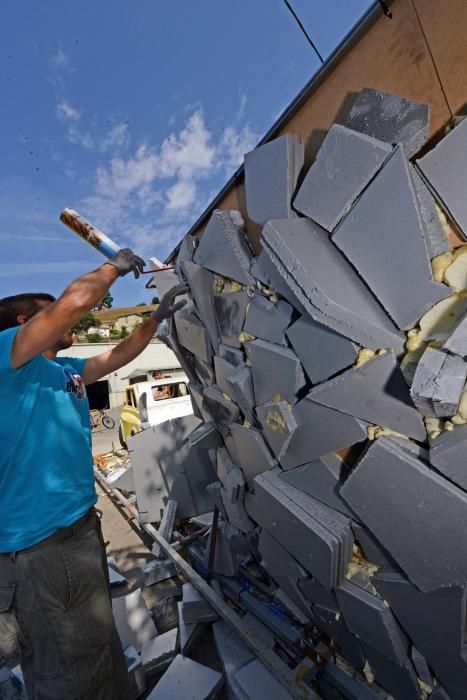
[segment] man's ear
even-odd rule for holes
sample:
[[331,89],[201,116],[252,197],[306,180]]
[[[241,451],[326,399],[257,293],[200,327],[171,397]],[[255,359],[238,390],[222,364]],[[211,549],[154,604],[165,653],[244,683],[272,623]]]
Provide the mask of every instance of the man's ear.
[[24,325],[29,319],[26,315],[22,314],[17,316],[17,321],[18,325]]

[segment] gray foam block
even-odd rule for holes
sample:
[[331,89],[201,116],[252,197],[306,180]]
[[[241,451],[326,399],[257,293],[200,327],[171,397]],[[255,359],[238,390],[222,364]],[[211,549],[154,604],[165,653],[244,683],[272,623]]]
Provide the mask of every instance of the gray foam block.
[[439,417],[447,417],[455,414],[465,385],[467,374],[467,366],[463,358],[457,355],[453,355],[444,349],[428,347],[423,354],[417,366],[411,388],[411,395],[420,412],[425,415]]
[[428,700],[451,700],[451,698],[448,694],[441,686],[437,685],[435,689],[433,691],[428,698]]
[[321,504],[283,482],[274,474],[267,472],[255,477],[255,499],[247,502],[247,510],[251,510],[250,514],[257,523],[269,529],[273,537],[306,569],[325,587],[329,590],[341,579],[351,557],[352,544],[348,537],[345,522],[337,520],[337,513],[332,513]]
[[131,645],[138,651],[140,651],[144,643],[157,636],[158,632],[144,599],[140,588],[129,593],[120,597],[112,598],[112,604],[113,614],[118,634],[123,648],[125,648]]
[[425,658],[417,648],[415,645],[412,645],[411,652],[411,659],[418,677],[425,683],[429,686],[433,688],[433,677]]
[[365,424],[351,416],[312,401],[308,395],[294,406],[292,412],[298,426],[292,438],[285,454],[281,459],[281,466],[285,469],[293,469],[331,452],[366,440],[367,432]]
[[286,345],[286,342],[284,333],[290,323],[293,311],[293,307],[286,302],[281,300],[274,304],[262,295],[256,294],[251,300],[247,312],[244,327],[244,331],[258,338],[274,343]]
[[188,654],[192,646],[206,626],[206,623],[194,623],[188,624],[184,622],[182,611],[183,604],[180,600],[177,604],[178,612],[179,637],[180,645],[180,652],[184,655]]
[[313,220],[331,233],[356,199],[378,171],[392,150],[390,145],[366,135],[334,123],[330,128],[319,150],[315,160],[304,179],[294,200],[294,207],[299,211]]
[[185,471],[184,459],[189,448],[189,436],[200,424],[200,420],[193,416],[186,416],[161,423],[137,434],[128,440],[129,455],[134,473],[139,515],[141,522],[160,522],[160,511],[164,509],[167,499],[175,500],[178,504],[178,516],[182,518],[190,517],[197,514],[196,507]]
[[227,493],[228,499],[232,504],[243,499],[245,484],[242,471],[233,463],[227,450],[223,447],[219,447],[217,451],[217,475]]
[[467,365],[464,358],[448,353],[442,367],[441,371],[436,378],[435,383],[433,397],[433,404],[435,413],[437,417],[445,417],[455,415],[463,391],[465,386],[467,374]]
[[449,250],[449,241],[437,210],[436,202],[430,191],[414,166],[409,166],[412,179],[414,185],[427,248],[428,254],[431,259]]
[[245,534],[253,530],[255,526],[251,519],[248,516],[243,500],[239,500],[235,502],[232,502],[227,491],[225,489],[221,489],[221,495],[225,511],[229,522],[240,531]]
[[389,607],[379,597],[375,596],[349,581],[344,581],[335,591],[336,595],[347,625],[351,632],[398,666],[405,666],[408,662],[408,643],[406,638],[395,619]]
[[182,587],[182,614],[183,618],[186,623],[206,622],[219,619],[218,618],[217,614],[209,604],[191,583],[184,583]]
[[453,700],[464,700],[467,683],[467,663],[464,650],[465,638],[465,589],[457,587],[439,589],[430,593],[422,593],[401,576],[391,573],[381,572],[374,577],[375,585],[390,605],[395,615],[413,642],[424,656],[435,674],[437,679],[447,690]]
[[263,527],[260,532],[258,548],[260,553],[266,563],[268,570],[274,578],[276,575],[283,576],[293,579],[298,579],[306,576],[306,572],[302,567],[284,547]]
[[280,460],[285,453],[297,427],[296,421],[291,411],[290,405],[284,401],[266,403],[265,405],[256,407],[256,414],[261,425],[263,435],[276,457]]
[[235,396],[232,395],[230,386],[226,383],[226,376],[230,374],[235,368],[235,366],[226,360],[216,355],[214,358],[214,366],[216,382],[217,385],[222,392],[223,393],[228,395],[231,399],[235,401]]
[[193,410],[193,412],[196,417],[208,422],[212,419],[209,412],[206,408],[204,404],[204,398],[203,393],[204,389],[201,384],[190,381],[188,387],[190,394]]
[[455,354],[465,358],[467,355],[467,314],[465,314],[456,326],[453,331],[444,344],[445,349]]
[[465,164],[467,157],[467,121],[464,119],[438,143],[436,147],[429,152],[417,162],[417,166],[428,184],[450,216],[455,222],[465,237],[467,236],[467,204],[465,194]]
[[215,383],[215,375],[213,366],[211,362],[206,362],[195,355],[193,357],[193,364],[194,372],[199,383],[200,383],[205,387],[209,387]]
[[318,605],[336,613],[339,611],[339,606],[334,592],[326,589],[317,581],[311,577],[307,577],[298,581],[298,587],[307,600],[308,600],[314,605]]
[[[463,534],[467,524],[467,495],[428,467],[413,455],[384,438],[380,438],[371,444],[341,489],[341,494],[364,524],[368,527],[415,584],[423,591],[431,591],[439,587],[463,584],[467,581],[467,542]],[[423,508],[414,508],[414,503],[423,503]],[[432,552],[437,552],[436,558],[432,556]]]
[[148,700],[209,700],[216,697],[223,684],[223,675],[180,654],[175,658],[155,687],[148,696]]
[[378,685],[382,687],[395,698],[402,698],[405,700],[418,700],[421,696],[420,689],[415,672],[409,660],[405,665],[397,665],[381,654],[371,646],[367,644],[362,644],[363,650],[366,657],[373,675]]
[[214,304],[216,316],[221,338],[223,344],[232,346],[238,348],[242,347],[239,338],[243,328],[248,300],[248,296],[244,291],[239,292],[228,292],[221,294],[214,295]]
[[196,312],[193,304],[189,304],[177,312],[174,317],[178,340],[180,344],[206,362],[210,362],[212,357],[212,346],[207,331]]
[[291,289],[279,272],[276,266],[275,266],[266,252],[262,250],[257,257],[253,259],[251,269],[252,275],[258,280],[273,290],[289,302],[292,306],[303,314],[306,314],[306,310]]
[[237,281],[242,284],[247,285],[251,284],[253,280],[249,272],[252,256],[243,226],[244,223],[240,213],[236,211],[223,211],[215,209],[212,214],[194,256],[194,262],[220,275]]
[[[298,358],[292,350],[263,340],[254,340],[246,344],[247,355],[252,365],[252,371],[255,399],[258,405],[265,404],[272,400],[275,396],[279,396],[292,404],[296,402],[298,393],[305,385],[305,378],[301,364]],[[273,376],[274,381],[270,381]]]
[[258,147],[245,155],[245,185],[248,216],[258,224],[263,225],[272,218],[287,218],[294,215],[291,205],[291,200],[296,187],[298,177],[304,161],[304,147],[295,134],[285,134]]
[[422,420],[414,406],[396,358],[393,352],[389,351],[369,360],[361,366],[349,369],[336,377],[315,387],[309,395],[312,400],[371,423],[383,426],[421,441],[426,440],[426,431]]
[[421,317],[435,304],[451,295],[451,290],[445,285],[434,281],[425,242],[423,228],[418,208],[418,203],[409,170],[408,162],[401,148],[396,148],[391,156],[335,231],[332,240],[354,266],[399,328],[405,330],[413,328]]
[[212,346],[216,353],[219,345],[220,337],[214,307],[213,294],[214,276],[210,271],[190,261],[183,261],[181,266],[184,276],[190,286],[192,296],[195,302],[198,313],[205,326],[210,338]]
[[286,471],[281,474],[281,478],[296,487],[332,508],[349,517],[356,517],[341,497],[339,491],[349,473],[348,469],[342,460],[337,456],[331,453],[292,470]]
[[226,398],[217,387],[213,386],[204,389],[204,404],[212,419],[217,429],[224,435],[228,430],[230,425],[239,418],[239,410],[237,405],[232,401]]
[[365,559],[371,563],[386,569],[393,570],[398,568],[392,557],[390,555],[372,534],[369,530],[359,523],[354,520],[351,526],[356,540],[362,549]]
[[182,262],[192,262],[194,253],[199,242],[197,238],[187,233],[183,238],[179,246],[179,247],[175,264],[176,272],[179,278],[184,281],[187,281],[182,268]]
[[467,466],[466,462],[467,438],[467,425],[461,425],[455,427],[454,431],[445,431],[432,441],[430,452],[430,461],[433,466],[445,476],[456,484],[462,489],[467,490]]
[[340,653],[358,669],[363,670],[365,663],[365,659],[361,647],[360,642],[356,636],[352,634],[346,624],[342,615],[336,615],[335,611],[319,604],[313,606],[313,610],[318,628],[324,632],[329,638],[334,640],[340,647]]
[[297,296],[313,319],[363,346],[375,349],[391,346],[399,355],[403,350],[405,340],[349,263],[330,240],[326,231],[310,220],[297,219],[293,220],[275,220],[267,223],[263,230],[262,241],[264,249],[293,293]]
[[228,393],[238,405],[245,417],[252,423],[256,423],[254,411],[255,401],[252,374],[250,369],[245,365],[239,365],[225,377],[226,386],[230,389]]
[[338,372],[350,366],[356,361],[358,354],[358,346],[347,338],[314,321],[307,314],[299,319],[288,328],[286,334],[311,381],[315,384],[327,379]]
[[233,678],[236,672],[244,666],[254,660],[255,655],[243,641],[236,632],[232,629],[223,621],[217,621],[212,627],[214,640],[217,652],[225,675],[229,698],[236,700],[239,696],[233,691]]
[[235,689],[239,689],[241,700],[261,700],[266,697],[276,700],[292,700],[292,696],[267,669],[257,658],[241,668],[235,674],[233,684]]
[[245,356],[242,349],[236,348],[228,345],[220,344],[219,347],[218,353],[220,357],[235,366],[243,365],[245,358]]
[[238,461],[236,462],[242,469],[249,488],[252,487],[255,476],[274,467],[277,463],[266,445],[262,436],[259,431],[235,423],[230,426],[230,434],[233,441],[235,450],[234,455],[230,454],[234,460],[236,455]]
[[[376,697],[374,693],[355,678],[350,676],[333,662],[329,662],[320,673],[318,677],[318,688],[323,698],[327,699],[344,697],[347,700],[375,700]],[[327,692],[325,686],[323,689],[323,685],[330,685],[338,691],[339,695],[336,696],[326,695],[322,693]]]
[[435,381],[442,369],[447,353],[441,349],[428,347],[423,353],[416,367],[410,391],[413,400],[418,409],[423,415],[436,416],[433,403],[433,395],[435,387]]
[[347,127],[356,131],[363,133],[390,144],[401,143],[408,157],[417,152],[429,138],[429,106],[412,100],[366,87],[359,93],[345,122]]
[[174,628],[144,643],[141,652],[141,661],[147,673],[155,670],[159,670],[163,666],[169,663],[176,655],[178,648],[178,628]]

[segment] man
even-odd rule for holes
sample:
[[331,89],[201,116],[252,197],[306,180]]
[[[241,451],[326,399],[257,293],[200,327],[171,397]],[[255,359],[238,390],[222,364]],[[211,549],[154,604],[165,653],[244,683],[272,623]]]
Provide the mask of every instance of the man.
[[118,369],[134,359],[149,343],[160,321],[173,315],[185,302],[175,303],[175,297],[186,289],[180,285],[168,292],[155,312],[138,330],[109,351],[87,360],[57,357],[57,352],[70,346],[72,341],[71,329],[104,295],[116,279],[132,271],[138,277],[145,263],[128,249],[124,249],[96,270],[74,281],[57,300],[46,294],[27,294],[0,299],[0,655],[20,655],[28,696],[37,700],[127,700],[129,695],[126,665],[114,623],[108,588],[105,552],[94,505],[97,499],[94,486],[89,411],[85,386]]

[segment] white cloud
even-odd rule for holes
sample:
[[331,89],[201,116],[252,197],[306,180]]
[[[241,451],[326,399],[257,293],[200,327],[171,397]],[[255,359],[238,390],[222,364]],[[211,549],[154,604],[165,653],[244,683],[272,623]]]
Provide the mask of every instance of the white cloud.
[[60,47],[56,52],[51,58],[51,62],[53,66],[61,70],[67,71],[71,69],[69,58]]
[[78,126],[70,126],[67,131],[67,138],[72,144],[79,145],[88,150],[95,148],[95,141],[89,132],[81,130]]
[[80,117],[80,112],[76,109],[68,102],[66,100],[62,100],[57,106],[57,113],[59,117],[65,120],[77,121]]
[[[111,235],[117,231],[123,235],[126,243],[139,248],[141,254],[147,253],[164,255],[177,242],[208,203],[208,196],[219,189],[227,175],[234,171],[243,160],[244,153],[252,149],[259,138],[249,125],[240,126],[237,122],[245,108],[245,100],[242,98],[239,113],[217,138],[207,127],[203,110],[199,106],[189,115],[185,124],[178,132],[173,132],[157,147],[143,142],[129,157],[123,157],[121,153],[110,158],[107,164],[97,168],[93,190],[82,202],[83,213]],[[128,135],[126,128],[121,134]]]
[[197,190],[196,186],[193,181],[180,179],[174,185],[167,190],[166,199],[166,206],[168,211],[185,210],[192,206],[196,198]]
[[112,125],[109,130],[107,135],[104,138],[100,144],[100,149],[104,152],[108,150],[116,150],[124,148],[128,145],[130,140],[129,129],[129,124],[126,122],[118,122]]

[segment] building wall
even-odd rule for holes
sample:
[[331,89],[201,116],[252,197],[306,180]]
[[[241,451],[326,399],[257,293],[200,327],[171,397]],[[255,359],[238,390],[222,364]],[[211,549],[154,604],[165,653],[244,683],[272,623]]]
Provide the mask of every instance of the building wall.
[[[135,370],[172,370],[181,367],[173,352],[162,343],[158,342],[151,342],[141,354],[134,360],[118,371],[106,376],[104,379],[109,382],[109,399],[111,408],[117,407],[123,405],[124,399],[124,391],[129,382],[125,377]],[[95,344],[84,344],[74,345],[67,350],[60,352],[59,355],[63,356],[85,358],[89,358],[107,351],[116,345],[113,343],[108,343],[102,342]]]
[[[356,94],[365,86],[372,87],[430,104],[431,111],[431,133],[433,137],[451,119],[451,114],[467,112],[467,81],[465,77],[465,67],[467,63],[467,0],[394,0],[389,6],[394,18],[389,19],[377,8],[355,43],[348,48],[331,64],[331,68],[322,79],[318,78],[298,106],[278,128],[271,133],[271,139],[283,134],[293,132],[305,142],[305,168],[311,164],[327,130],[334,121],[339,121],[347,112]],[[256,253],[259,249],[260,227],[249,220],[246,212],[243,176],[224,195],[216,207],[222,209],[239,209],[245,219],[247,232]],[[201,236],[207,222],[208,216],[192,232]]]

